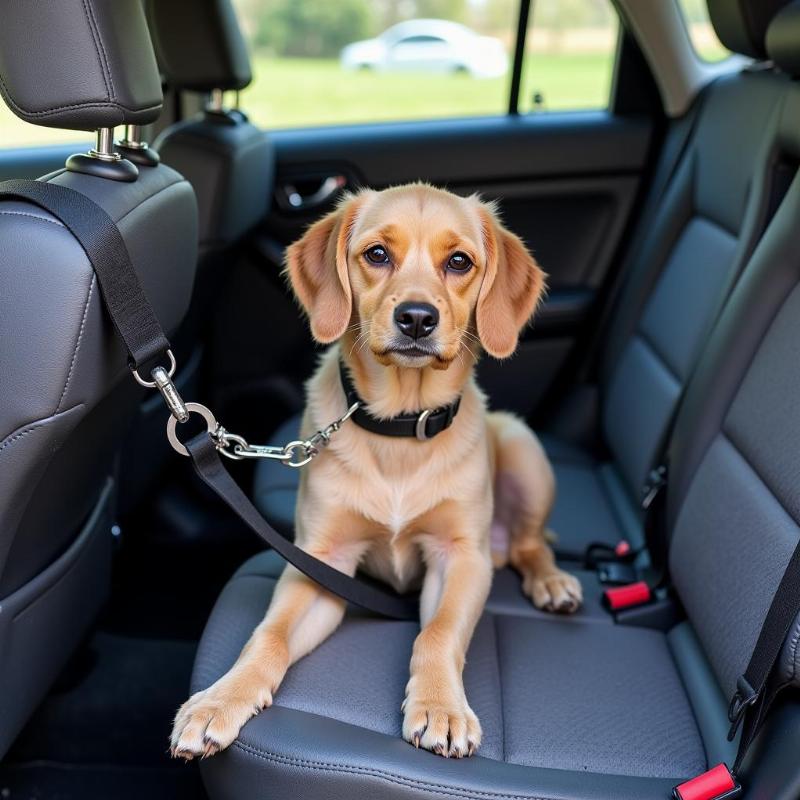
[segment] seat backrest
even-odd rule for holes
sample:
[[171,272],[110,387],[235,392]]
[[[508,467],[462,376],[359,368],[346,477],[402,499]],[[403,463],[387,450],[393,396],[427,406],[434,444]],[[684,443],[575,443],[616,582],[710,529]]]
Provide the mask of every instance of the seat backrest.
[[[746,70],[717,80],[702,95],[693,132],[679,164],[627,265],[628,280],[621,293],[604,356],[602,431],[632,498],[636,499],[661,446],[680,396],[721,306],[753,250],[769,217],[771,192],[776,181],[774,153],[778,111],[784,83],[772,70]],[[729,46],[747,55],[762,56],[765,25],[779,2],[717,0],[709,5]],[[752,6],[752,13],[741,13],[741,6]]]
[[[672,534],[669,561],[674,584],[723,692],[730,697],[750,657],[771,600],[800,536],[800,255],[800,173],[796,173],[785,196],[726,305],[701,358],[677,420],[670,455],[671,470],[668,488],[668,526]],[[800,86],[784,76],[785,96],[779,121],[777,141],[780,156],[796,166],[800,161]],[[800,618],[792,628],[779,663],[782,681],[800,686]],[[770,53],[778,65],[800,75],[800,38],[794,36],[791,57],[783,58],[783,48]],[[800,3],[794,2],[792,33],[799,31]],[[782,29],[786,18],[780,13],[772,24]]]
[[[108,569],[115,458],[143,393],[128,371],[125,352],[104,309],[97,282],[85,253],[71,233],[55,218],[31,203],[1,200],[0,209],[0,541],[0,755],[58,670],[102,601]],[[84,130],[150,122],[160,113],[160,81],[139,0],[91,1],[61,0],[57,2],[5,3],[0,31],[0,81],[3,97],[16,114],[36,124]],[[41,179],[85,193],[116,221],[147,295],[167,333],[176,329],[189,305],[196,263],[197,210],[192,187],[172,168],[141,168],[135,180],[114,180],[65,168]]]
[[[266,216],[271,201],[274,170],[274,152],[268,136],[249,122],[245,114],[237,110],[227,110],[216,101],[198,115],[170,126],[160,134],[154,144],[163,161],[181,172],[194,187],[198,198],[200,222],[200,256],[230,247]],[[211,95],[229,91],[239,92],[250,84],[252,78],[247,50],[230,0],[146,0],[145,7],[159,65],[168,84],[174,89]],[[201,266],[211,263],[207,258]]]

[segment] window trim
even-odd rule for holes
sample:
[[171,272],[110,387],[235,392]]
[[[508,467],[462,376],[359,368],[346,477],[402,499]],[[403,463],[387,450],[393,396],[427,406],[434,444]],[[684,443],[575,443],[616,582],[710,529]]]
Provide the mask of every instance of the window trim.
[[509,97],[508,112],[509,116],[519,116],[519,97],[520,93],[528,23],[531,5],[531,0],[520,0],[516,38]]

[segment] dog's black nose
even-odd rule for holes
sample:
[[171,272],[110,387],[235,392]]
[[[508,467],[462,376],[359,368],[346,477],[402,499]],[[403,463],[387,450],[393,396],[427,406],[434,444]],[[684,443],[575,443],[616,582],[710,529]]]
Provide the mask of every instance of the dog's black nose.
[[437,327],[439,320],[439,313],[437,308],[429,303],[410,301],[399,304],[394,311],[394,318],[397,328],[404,334],[416,340],[429,336]]

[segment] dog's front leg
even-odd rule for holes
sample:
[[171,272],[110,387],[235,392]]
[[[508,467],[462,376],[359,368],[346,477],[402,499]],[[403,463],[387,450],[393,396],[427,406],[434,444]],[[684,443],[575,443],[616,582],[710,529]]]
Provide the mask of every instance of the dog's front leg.
[[491,557],[479,547],[478,537],[451,538],[442,546],[432,543],[430,548],[425,547],[428,566],[422,597],[423,627],[414,644],[404,705],[403,737],[408,741],[440,755],[459,757],[471,755],[481,743],[481,724],[467,702],[462,675],[467,649],[490,588],[492,573]]
[[[247,720],[272,704],[273,696],[290,665],[309,652],[331,634],[342,620],[346,605],[344,601],[326,591],[291,566],[287,566],[277,584],[266,616],[255,630],[232,668],[209,688],[193,695],[177,712],[171,738],[172,755],[190,760],[196,756],[209,757],[232,743]],[[354,574],[366,546],[358,541],[338,546],[335,551],[318,540],[318,544],[305,547],[308,551],[348,574]]]

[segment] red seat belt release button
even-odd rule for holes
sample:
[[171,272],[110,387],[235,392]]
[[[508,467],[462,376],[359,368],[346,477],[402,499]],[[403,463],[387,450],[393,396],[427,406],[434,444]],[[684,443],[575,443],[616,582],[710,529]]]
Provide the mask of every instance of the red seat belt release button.
[[603,599],[605,605],[611,612],[645,604],[651,600],[652,596],[651,589],[645,581],[638,582],[604,590]]
[[630,543],[626,540],[620,540],[614,548],[614,552],[617,558],[624,558],[631,554],[632,549]]
[[706,772],[675,787],[672,794],[673,800],[728,800],[741,796],[742,788],[733,776],[726,764],[721,763]]

